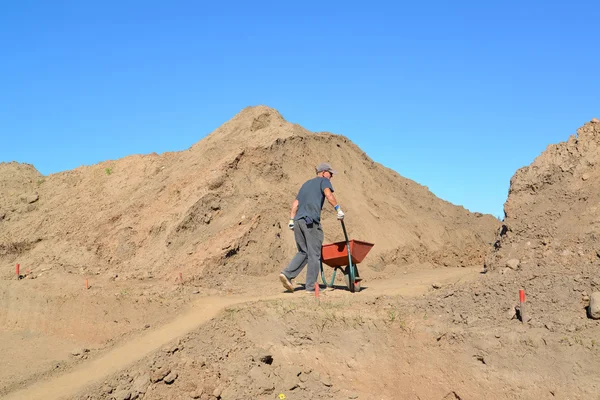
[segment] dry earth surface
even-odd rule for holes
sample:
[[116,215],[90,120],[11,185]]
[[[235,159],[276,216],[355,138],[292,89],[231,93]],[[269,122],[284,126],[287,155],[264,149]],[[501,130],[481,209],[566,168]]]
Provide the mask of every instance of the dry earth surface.
[[[284,120],[275,110],[262,106],[248,108],[186,151],[125,158],[43,177],[30,164],[0,163],[0,355],[0,395],[7,398],[148,399],[277,399],[359,398],[364,399],[585,399],[600,398],[599,322],[586,317],[586,308],[600,285],[598,225],[600,123],[590,121],[565,143],[550,146],[532,165],[518,171],[512,180],[503,223],[436,198],[428,189],[372,161],[345,137],[328,133],[313,133]],[[285,228],[290,204],[300,184],[314,175],[314,164],[328,161],[340,172],[331,180],[346,214],[350,237],[377,244],[360,266],[365,288],[357,295],[339,289],[323,292],[319,302],[300,293],[282,293],[276,275],[295,252],[292,234]],[[341,241],[343,235],[332,210],[324,209],[325,242]],[[527,291],[527,319],[523,323],[514,317],[520,287]],[[15,263],[21,266],[21,280],[15,277]]]

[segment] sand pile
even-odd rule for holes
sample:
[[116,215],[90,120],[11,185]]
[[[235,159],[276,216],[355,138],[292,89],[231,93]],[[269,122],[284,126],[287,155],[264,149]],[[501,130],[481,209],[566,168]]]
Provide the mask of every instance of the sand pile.
[[[0,179],[3,189],[0,195],[0,250],[0,262],[5,280],[12,275],[14,262],[29,266],[34,277],[42,268],[47,275],[57,271],[85,275],[100,274],[128,279],[175,279],[181,271],[185,280],[194,284],[237,290],[250,278],[279,271],[295,251],[293,238],[286,226],[290,205],[301,183],[314,176],[314,166],[321,161],[330,162],[340,173],[332,179],[337,196],[347,215],[346,223],[351,237],[376,243],[364,266],[365,273],[424,263],[445,266],[473,265],[482,262],[499,223],[492,216],[473,213],[435,197],[428,189],[376,163],[345,137],[328,133],[313,133],[288,122],[275,110],[259,106],[247,108],[188,150],[181,152],[132,156],[43,177],[32,167],[13,163],[0,165]],[[339,240],[344,236],[332,211],[326,208],[324,219],[326,242]]]
[[598,189],[600,181],[600,123],[595,119],[582,127],[565,142],[549,146],[532,164],[517,171],[511,180],[508,199],[505,205],[506,217],[496,245],[496,251],[492,253],[487,263],[491,269],[504,268],[511,259],[510,268],[517,268],[519,264],[547,266],[558,265],[562,268],[571,269],[587,264],[597,264],[600,250],[600,238],[598,231],[600,224],[600,193]]
[[486,259],[486,274],[478,281],[466,287],[444,289],[422,306],[443,312],[453,324],[484,328],[520,324],[515,317],[515,306],[519,304],[519,289],[525,289],[528,314],[526,325],[546,331],[563,333],[564,343],[592,347],[599,323],[587,318],[586,311],[592,293],[600,289],[599,260],[600,238],[597,229],[600,222],[600,185],[600,123],[594,120],[582,127],[565,142],[549,146],[531,165],[518,170],[512,178],[508,199],[505,205],[506,218],[498,234],[494,249]]

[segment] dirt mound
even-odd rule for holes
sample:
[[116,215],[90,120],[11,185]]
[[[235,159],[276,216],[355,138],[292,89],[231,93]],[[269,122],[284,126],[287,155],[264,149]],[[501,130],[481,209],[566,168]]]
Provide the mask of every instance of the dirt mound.
[[509,260],[513,259],[513,269],[521,265],[559,265],[563,268],[572,269],[584,264],[597,263],[600,249],[600,238],[598,231],[600,220],[600,193],[598,189],[600,182],[600,123],[596,119],[582,127],[565,142],[550,146],[529,166],[519,169],[512,178],[508,198],[505,204],[505,217],[503,226],[496,243],[496,251],[491,254],[487,264],[492,269],[506,267]]
[[[280,270],[294,253],[293,237],[285,227],[290,205],[301,183],[314,175],[314,166],[321,161],[328,161],[340,172],[333,181],[337,196],[348,216],[347,223],[352,237],[377,243],[365,264],[376,271],[414,263],[454,266],[481,263],[498,224],[494,217],[469,212],[437,198],[426,188],[374,162],[345,137],[326,133],[312,133],[283,119],[277,111],[261,106],[246,109],[185,152],[138,155],[42,177],[32,167],[10,164],[0,166],[0,183],[16,189],[3,196],[0,213],[5,216],[0,225],[2,236],[0,259],[4,279],[9,278],[15,261],[28,266],[35,277],[44,265],[46,276],[58,272],[81,275],[100,275],[122,279],[176,279],[181,271],[184,281],[198,285],[238,291],[249,276],[261,276]],[[326,242],[342,239],[341,229],[329,209],[325,214]],[[19,209],[11,205],[23,202]]]
[[600,190],[600,123],[594,120],[582,127],[568,141],[549,146],[532,164],[517,171],[512,179],[508,199],[505,205],[506,216],[498,234],[494,249],[486,259],[487,275],[468,290],[446,293],[450,297],[433,301],[432,306],[444,305],[450,311],[449,319],[458,323],[482,324],[488,327],[519,323],[515,318],[515,307],[519,302],[518,289],[525,289],[529,326],[563,334],[566,343],[579,343],[599,326],[598,322],[586,319],[586,309],[591,293],[600,289],[600,279],[598,275],[600,237],[597,231],[600,218]]

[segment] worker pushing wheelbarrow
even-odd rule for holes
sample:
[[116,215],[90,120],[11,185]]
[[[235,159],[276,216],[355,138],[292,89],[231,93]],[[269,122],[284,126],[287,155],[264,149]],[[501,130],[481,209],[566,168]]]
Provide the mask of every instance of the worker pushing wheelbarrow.
[[[305,266],[307,266],[305,293],[314,293],[320,271],[324,283],[329,287],[333,286],[336,271],[345,265],[344,273],[347,278],[348,286],[352,292],[357,291],[357,282],[361,282],[355,265],[361,262],[373,245],[369,243],[357,241],[349,241],[343,221],[344,214],[333,194],[333,188],[330,181],[335,172],[327,162],[317,165],[316,172],[317,176],[305,182],[300,189],[292,205],[288,227],[293,231],[298,251],[285,269],[280,273],[279,278],[284,287],[290,292],[294,291],[293,279],[297,277]],[[325,198],[336,211],[338,220],[342,222],[346,242],[323,246],[324,234],[320,223],[321,212]],[[335,268],[331,284],[327,285],[324,276],[322,262]]]

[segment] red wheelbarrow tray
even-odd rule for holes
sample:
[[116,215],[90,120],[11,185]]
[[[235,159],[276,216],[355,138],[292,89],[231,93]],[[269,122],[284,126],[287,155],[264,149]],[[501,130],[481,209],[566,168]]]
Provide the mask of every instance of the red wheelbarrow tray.
[[[323,263],[333,268],[337,267],[348,266],[348,253],[346,243],[346,241],[322,245],[322,259]],[[366,256],[374,245],[375,244],[357,240],[351,240],[349,241],[352,263],[355,265],[363,261]]]

